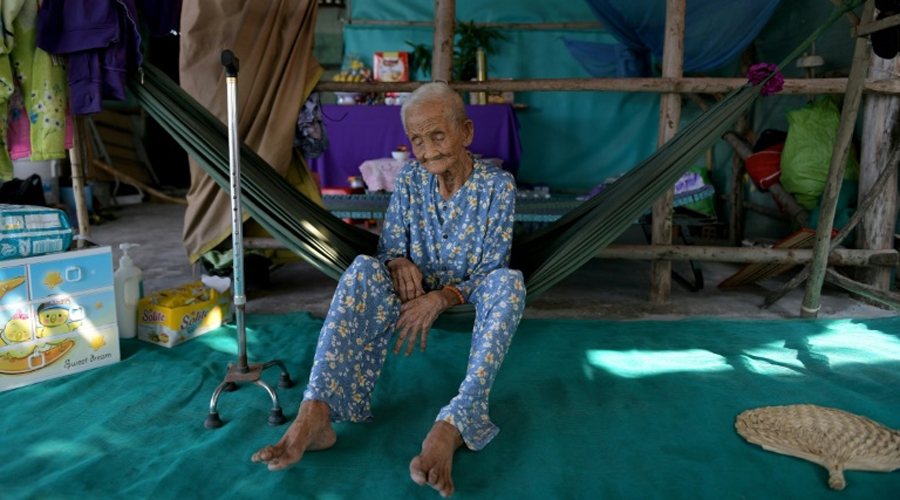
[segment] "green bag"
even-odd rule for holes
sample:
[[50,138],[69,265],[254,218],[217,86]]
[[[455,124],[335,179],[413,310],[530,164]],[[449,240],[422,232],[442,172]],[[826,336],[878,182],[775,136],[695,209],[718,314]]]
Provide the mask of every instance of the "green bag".
[[[833,98],[825,97],[806,107],[790,111],[788,115],[789,128],[781,160],[781,176],[780,181],[787,191],[793,194],[801,205],[809,211],[816,206],[825,186],[840,119],[840,112]],[[855,148],[851,146],[844,177],[846,179],[856,181],[859,176],[859,165]]]

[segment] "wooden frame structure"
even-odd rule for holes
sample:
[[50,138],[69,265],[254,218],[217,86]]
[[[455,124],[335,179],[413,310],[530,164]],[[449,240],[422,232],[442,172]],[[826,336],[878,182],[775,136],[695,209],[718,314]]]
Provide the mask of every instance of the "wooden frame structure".
[[[656,303],[669,301],[671,286],[671,259],[726,260],[740,262],[788,262],[807,263],[807,267],[789,284],[794,287],[808,277],[806,291],[800,313],[805,317],[815,317],[819,307],[822,285],[825,279],[884,304],[900,309],[900,300],[891,291],[884,277],[888,271],[884,268],[874,271],[869,284],[854,282],[825,269],[840,255],[854,255],[862,260],[856,265],[897,266],[898,254],[893,248],[894,228],[889,216],[897,213],[897,190],[880,198],[878,216],[864,214],[874,203],[860,205],[855,219],[876,234],[863,250],[836,250],[837,242],[828,237],[832,232],[837,197],[862,94],[868,93],[895,104],[893,115],[882,118],[883,123],[896,123],[900,117],[900,79],[894,70],[892,78],[866,77],[871,52],[867,36],[877,30],[900,24],[900,15],[874,22],[874,0],[867,0],[862,18],[851,12],[845,14],[857,43],[849,78],[786,79],[782,94],[845,94],[845,102],[819,217],[815,251],[791,251],[789,259],[787,253],[769,250],[720,247],[671,247],[672,206],[670,192],[655,204],[653,211],[653,244],[641,251],[612,246],[597,255],[615,258],[645,258],[653,260],[650,297]],[[455,0],[435,0],[434,41],[432,74],[435,80],[446,80],[456,90],[466,92],[491,91],[563,91],[652,92],[661,94],[659,146],[672,137],[677,130],[681,101],[679,94],[702,94],[728,92],[745,84],[747,80],[739,78],[686,78],[682,76],[683,61],[685,0],[667,0],[662,78],[644,78],[534,79],[474,82],[451,81],[455,14]],[[881,152],[879,165],[864,165],[862,178],[880,178],[868,187],[871,200],[880,195],[883,187],[896,185],[897,154]],[[323,82],[316,86],[316,90],[355,92],[412,91],[424,82],[382,83]],[[732,211],[741,212],[745,205],[732,194]],[[733,178],[740,178],[743,165],[739,158],[735,163]],[[731,221],[731,230],[735,231],[740,214]],[[893,172],[893,175],[871,175],[873,169],[877,172]],[[876,263],[866,258],[874,254],[881,255]],[[830,0],[835,6],[841,6],[842,0]],[[882,129],[889,132],[894,129],[886,124]],[[873,288],[871,281],[876,281],[881,286]],[[900,151],[899,143],[892,146],[895,151]],[[766,304],[778,299],[773,295]]]

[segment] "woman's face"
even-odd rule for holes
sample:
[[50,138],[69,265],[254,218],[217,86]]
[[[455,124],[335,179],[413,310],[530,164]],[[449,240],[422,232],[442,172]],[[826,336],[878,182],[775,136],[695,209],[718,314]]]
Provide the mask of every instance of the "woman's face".
[[455,123],[451,114],[445,105],[439,101],[425,101],[408,110],[407,121],[407,134],[412,146],[414,155],[429,172],[436,175],[455,170],[462,172],[466,167],[467,158],[466,147],[471,144],[474,130],[473,123],[469,120],[462,126]]

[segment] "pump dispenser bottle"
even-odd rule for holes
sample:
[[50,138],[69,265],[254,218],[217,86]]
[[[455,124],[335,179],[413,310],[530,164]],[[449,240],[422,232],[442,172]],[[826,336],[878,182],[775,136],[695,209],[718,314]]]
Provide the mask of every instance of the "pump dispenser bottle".
[[137,331],[137,307],[138,301],[143,295],[142,271],[136,267],[128,253],[128,249],[140,245],[127,243],[123,243],[118,246],[122,251],[118,267],[114,274],[114,284],[116,299],[117,320],[120,338],[135,338]]

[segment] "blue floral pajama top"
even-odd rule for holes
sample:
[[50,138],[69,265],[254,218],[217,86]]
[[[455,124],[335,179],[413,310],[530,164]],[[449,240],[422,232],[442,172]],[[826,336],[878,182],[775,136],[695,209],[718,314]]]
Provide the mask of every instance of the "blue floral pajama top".
[[472,174],[464,185],[448,200],[444,200],[439,193],[437,178],[414,160],[405,165],[398,175],[375,257],[381,262],[400,257],[406,257],[418,266],[423,275],[425,291],[439,290],[444,286],[455,286],[467,301],[470,294],[492,270],[509,266],[512,242],[516,193],[515,182],[511,173],[476,159]]

